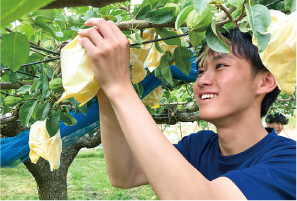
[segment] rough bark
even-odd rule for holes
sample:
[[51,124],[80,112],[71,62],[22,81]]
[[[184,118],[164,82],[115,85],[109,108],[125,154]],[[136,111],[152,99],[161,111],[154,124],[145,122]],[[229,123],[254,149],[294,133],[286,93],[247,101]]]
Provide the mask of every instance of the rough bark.
[[4,125],[1,121],[1,123],[3,127],[2,126],[0,133],[2,138],[4,136],[9,137],[13,137],[17,135],[21,132],[25,130],[25,128],[21,122],[17,121],[10,121],[12,122],[8,122],[5,124]]
[[123,2],[126,0],[57,0],[53,2],[42,8],[43,9],[49,9],[69,7],[73,7],[88,6],[99,7],[103,7],[110,4],[119,2]]
[[73,160],[77,154],[79,150],[76,149],[74,145],[67,147],[63,148],[61,156],[61,164],[59,168],[52,172],[50,171],[50,167],[49,162],[44,159],[40,157],[37,163],[33,164],[29,157],[24,163],[25,165],[30,172],[34,177],[38,187],[38,195],[40,200],[68,200],[67,191],[67,175],[68,169]]
[[92,137],[87,136],[87,135],[81,138],[74,144],[72,146],[64,147],[61,154],[60,163],[61,163],[59,168],[52,172],[50,171],[50,167],[49,162],[44,159],[40,157],[36,164],[33,164],[29,157],[24,163],[25,165],[30,172],[34,177],[38,187],[38,195],[40,200],[68,200],[67,191],[67,175],[68,169],[74,159],[81,148],[85,147],[92,148],[101,144],[101,139],[100,132],[96,132],[98,133]]
[[20,82],[15,84],[9,83],[0,82],[0,86],[1,90],[12,89],[18,89],[22,86],[27,85],[31,85],[35,82],[32,81],[28,81],[30,82]]
[[167,116],[165,115],[161,116],[157,116],[153,117],[153,118],[157,124],[165,124],[174,125],[179,122],[192,122],[201,120],[199,116],[199,114],[195,113],[179,113],[172,115],[172,116],[168,114]]

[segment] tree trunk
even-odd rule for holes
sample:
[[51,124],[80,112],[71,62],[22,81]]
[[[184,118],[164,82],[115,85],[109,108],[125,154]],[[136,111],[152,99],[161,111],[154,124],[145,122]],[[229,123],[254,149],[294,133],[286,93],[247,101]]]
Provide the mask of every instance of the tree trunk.
[[38,195],[40,200],[68,200],[67,191],[67,177],[68,169],[74,159],[81,148],[85,147],[92,148],[101,144],[101,139],[100,132],[97,132],[93,137],[85,136],[79,139],[76,143],[71,146],[63,147],[60,160],[60,167],[51,173],[50,168],[49,162],[44,159],[40,157],[36,164],[33,164],[29,158],[23,163],[34,177],[38,187]]
[[33,164],[29,157],[24,163],[25,165],[34,177],[36,181],[38,188],[38,195],[40,200],[68,200],[67,191],[67,175],[68,169],[73,160],[77,154],[79,150],[76,149],[74,145],[68,147],[64,147],[61,156],[61,163],[60,167],[52,172],[50,171],[50,167],[49,162],[44,159],[40,157],[37,163]]

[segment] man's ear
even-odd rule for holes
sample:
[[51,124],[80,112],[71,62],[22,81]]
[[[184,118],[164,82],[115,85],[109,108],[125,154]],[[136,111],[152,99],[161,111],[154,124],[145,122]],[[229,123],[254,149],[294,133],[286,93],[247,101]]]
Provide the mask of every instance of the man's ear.
[[265,72],[261,74],[260,75],[260,82],[257,90],[257,94],[266,94],[274,90],[277,85],[276,81],[274,77],[271,72],[267,71],[268,72]]

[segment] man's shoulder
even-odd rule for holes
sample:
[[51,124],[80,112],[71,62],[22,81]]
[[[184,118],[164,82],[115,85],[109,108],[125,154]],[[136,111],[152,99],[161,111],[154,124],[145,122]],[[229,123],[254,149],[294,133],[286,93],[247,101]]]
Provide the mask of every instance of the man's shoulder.
[[293,157],[294,160],[296,157],[296,141],[285,137],[280,136],[274,133],[269,133],[269,136],[266,137],[270,140],[266,140],[265,142],[266,144],[264,148],[263,146],[263,150],[265,150],[265,154],[264,154],[262,159],[267,159],[271,157],[279,157],[283,158],[287,156],[288,157]]

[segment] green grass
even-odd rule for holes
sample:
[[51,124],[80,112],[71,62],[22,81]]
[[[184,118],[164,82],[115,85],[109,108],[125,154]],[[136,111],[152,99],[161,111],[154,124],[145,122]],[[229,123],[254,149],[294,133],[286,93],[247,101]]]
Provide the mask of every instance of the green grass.
[[[149,200],[154,199],[155,194],[150,185],[147,185],[130,189],[120,189],[112,187],[109,180],[106,169],[106,165],[102,149],[91,149],[85,151],[83,150],[79,152],[76,159],[69,168],[67,176],[68,194],[68,199],[71,200]],[[1,200],[38,200],[37,186],[33,177],[22,163],[20,165],[14,168],[1,168]]]

